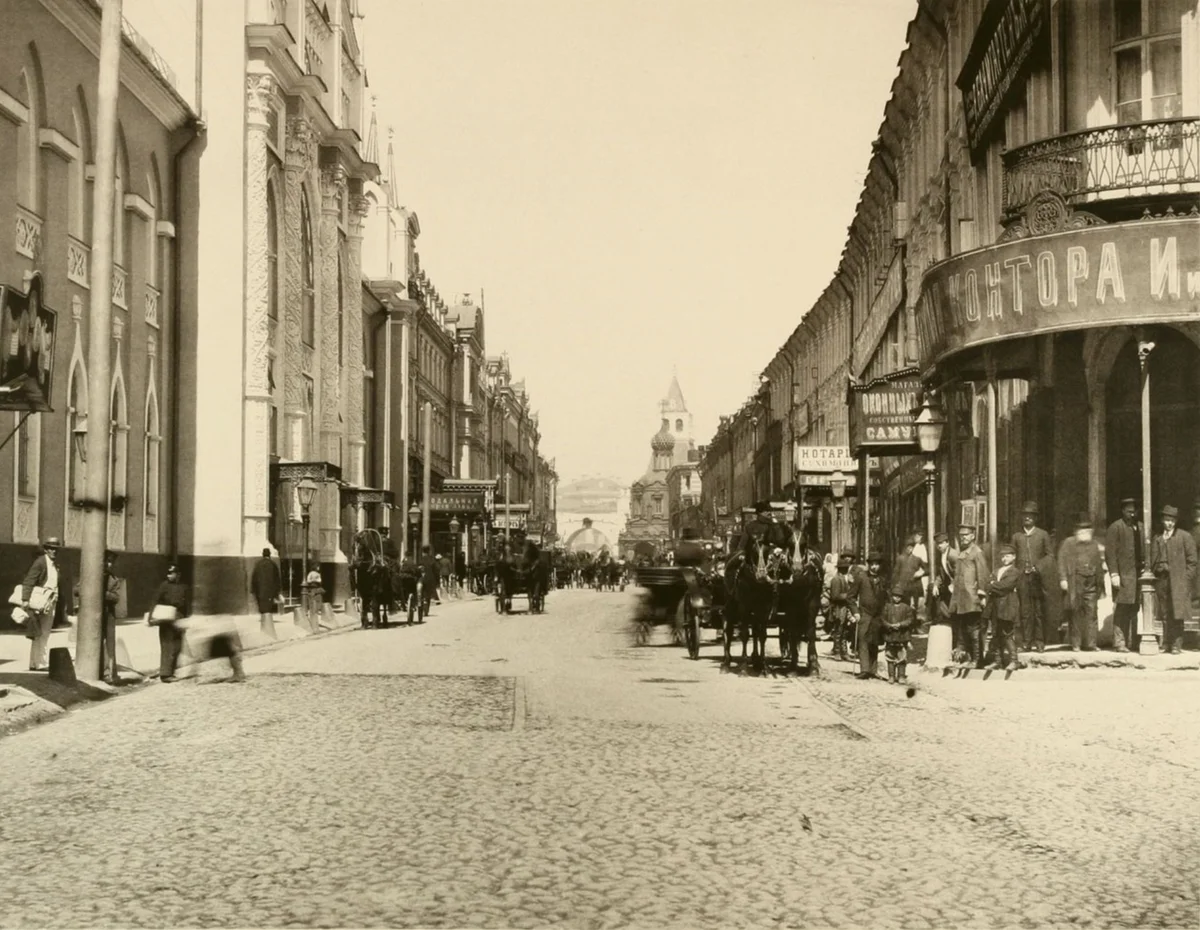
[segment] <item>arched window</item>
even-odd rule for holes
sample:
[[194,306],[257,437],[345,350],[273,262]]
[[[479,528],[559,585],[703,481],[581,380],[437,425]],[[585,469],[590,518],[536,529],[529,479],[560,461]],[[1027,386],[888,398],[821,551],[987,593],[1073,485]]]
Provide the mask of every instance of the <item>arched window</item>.
[[110,476],[111,494],[113,498],[123,498],[127,497],[128,437],[129,426],[128,421],[127,403],[123,378],[118,377],[114,382],[111,399],[110,416]]
[[160,290],[157,228],[159,217],[160,192],[157,165],[152,154],[151,168],[146,177],[147,198],[151,208],[150,218],[147,222],[145,235],[146,260],[145,281],[156,290]]
[[128,264],[126,250],[126,212],[124,204],[124,197],[126,190],[126,179],[124,170],[125,158],[125,148],[123,142],[118,140],[117,156],[115,162],[115,175],[113,229],[113,263],[128,271]]
[[305,345],[311,346],[315,345],[315,290],[313,260],[313,240],[307,194],[302,192],[301,201],[301,272],[302,294],[302,340]]
[[21,100],[28,108],[28,119],[18,127],[17,142],[17,198],[18,204],[33,212],[38,213],[38,169],[39,165],[38,130],[40,123],[39,103],[36,82],[29,68],[22,70],[18,83],[18,93]]
[[79,150],[79,156],[69,165],[68,218],[68,234],[81,242],[87,242],[91,236],[87,221],[88,205],[86,174],[86,166],[90,158],[90,136],[84,104],[82,100],[73,107],[72,116],[76,144]]
[[675,428],[676,432],[682,432],[683,428],[683,423],[682,419],[676,419],[675,424]]
[[160,451],[161,443],[159,409],[155,392],[151,389],[147,396],[145,419],[144,455],[145,469],[144,508],[145,516],[151,518],[157,517],[159,509],[160,475]]
[[69,400],[67,437],[69,469],[68,480],[68,489],[69,497],[72,502],[84,499],[86,492],[86,465],[73,440],[75,430],[82,425],[86,425],[88,406],[86,373],[78,361],[72,366],[68,382],[68,396]]
[[278,319],[278,303],[279,299],[278,276],[278,215],[274,183],[269,183],[267,190],[267,285],[268,312],[271,319]]

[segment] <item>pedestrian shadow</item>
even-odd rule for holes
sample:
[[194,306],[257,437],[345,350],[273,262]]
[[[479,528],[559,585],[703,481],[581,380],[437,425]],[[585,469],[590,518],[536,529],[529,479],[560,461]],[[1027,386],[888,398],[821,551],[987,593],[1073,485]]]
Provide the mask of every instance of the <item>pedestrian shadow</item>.
[[[80,681],[72,685],[65,684],[52,680],[47,673],[4,669],[0,667],[0,690],[20,688],[32,694],[40,700],[62,707],[68,707],[79,702],[103,700],[111,696],[109,692]],[[16,664],[14,660],[4,664]]]

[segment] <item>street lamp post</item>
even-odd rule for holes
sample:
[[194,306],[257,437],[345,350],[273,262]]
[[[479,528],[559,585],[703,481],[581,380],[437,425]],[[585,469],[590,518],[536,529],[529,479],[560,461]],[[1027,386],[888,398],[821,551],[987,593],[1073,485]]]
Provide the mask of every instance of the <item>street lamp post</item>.
[[946,421],[945,416],[935,393],[931,388],[924,392],[922,403],[915,419],[915,423],[918,445],[926,460],[922,467],[926,492],[927,551],[929,558],[927,573],[926,605],[931,617],[929,638],[927,645],[926,666],[931,668],[948,666],[952,661],[952,644],[948,639],[945,624],[936,624],[937,615],[933,588],[935,583],[934,558],[937,551],[935,539],[935,508],[936,468],[935,457],[940,445]]
[[[302,584],[302,591],[307,591],[308,581],[308,560],[310,544],[310,512],[319,488],[318,484],[308,477],[298,482],[296,486],[296,492],[301,511],[303,527]],[[311,605],[311,598],[307,598],[310,602],[305,605],[307,613]]]
[[[414,502],[408,511],[408,518],[414,540],[421,521],[422,512],[420,506]],[[415,543],[411,555],[415,560],[419,560],[420,552],[418,547]]]
[[834,545],[839,555],[844,548],[843,539],[843,508],[847,481],[844,473],[840,470],[835,470],[831,476],[830,485],[835,504],[836,518],[836,524],[834,532]]
[[452,516],[449,525],[449,530],[452,538],[451,557],[451,562],[450,569],[452,574],[456,579],[457,573],[458,562],[460,555],[460,544],[459,533],[461,525],[457,518]]

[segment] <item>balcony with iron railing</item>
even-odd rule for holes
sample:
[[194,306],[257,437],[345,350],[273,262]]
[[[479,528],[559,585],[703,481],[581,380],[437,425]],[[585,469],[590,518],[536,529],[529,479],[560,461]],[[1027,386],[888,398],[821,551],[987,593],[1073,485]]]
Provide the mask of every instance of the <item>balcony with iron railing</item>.
[[1003,202],[1006,215],[1019,214],[1037,195],[1047,190],[1058,194],[1073,206],[1094,205],[1098,203],[1200,193],[1200,118],[1172,118],[1091,129],[1040,140],[1004,152]]

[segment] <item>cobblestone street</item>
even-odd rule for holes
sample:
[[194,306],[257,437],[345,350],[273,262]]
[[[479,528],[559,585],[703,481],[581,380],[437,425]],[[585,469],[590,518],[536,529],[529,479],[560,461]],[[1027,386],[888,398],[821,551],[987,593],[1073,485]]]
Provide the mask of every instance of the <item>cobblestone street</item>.
[[0,834],[8,874],[0,918],[4,926],[124,926],[735,927],[1198,926],[1200,886],[1193,867],[1200,847],[1200,751],[1193,729],[1200,702],[1194,673],[1068,671],[1007,681],[959,681],[912,673],[917,691],[851,678],[851,665],[825,660],[822,680],[721,673],[719,646],[707,645],[695,663],[678,647],[632,648],[626,634],[629,593],[552,592],[546,616],[496,616],[489,600],[446,605],[425,626],[356,632],[308,641],[249,659],[243,686],[200,680],[155,685],[0,741],[0,776],[7,796]]

